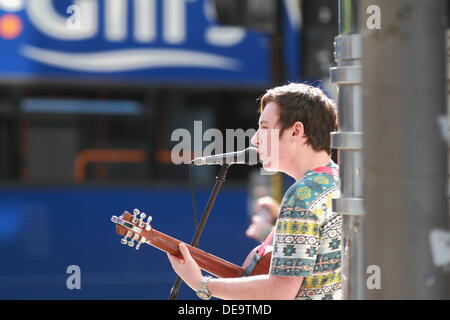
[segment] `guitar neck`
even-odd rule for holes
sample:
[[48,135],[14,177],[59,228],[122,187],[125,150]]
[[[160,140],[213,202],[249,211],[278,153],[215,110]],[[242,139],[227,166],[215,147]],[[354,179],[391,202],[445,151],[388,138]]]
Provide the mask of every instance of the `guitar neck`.
[[[225,278],[241,277],[243,275],[244,269],[241,267],[192,246],[186,244],[193,258],[198,264],[200,268],[218,277]],[[179,258],[183,258],[178,246],[181,241],[153,229],[149,231],[143,231],[143,236],[147,239],[146,243],[163,251],[171,254]]]

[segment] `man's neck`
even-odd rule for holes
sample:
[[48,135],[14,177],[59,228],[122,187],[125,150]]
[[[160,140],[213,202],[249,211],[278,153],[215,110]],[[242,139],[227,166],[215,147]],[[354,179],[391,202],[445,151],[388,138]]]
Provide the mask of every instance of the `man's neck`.
[[291,176],[297,181],[301,179],[307,170],[313,170],[319,167],[326,166],[331,160],[330,156],[327,152],[323,151],[318,152],[312,151],[304,157],[298,158],[297,165],[292,171]]

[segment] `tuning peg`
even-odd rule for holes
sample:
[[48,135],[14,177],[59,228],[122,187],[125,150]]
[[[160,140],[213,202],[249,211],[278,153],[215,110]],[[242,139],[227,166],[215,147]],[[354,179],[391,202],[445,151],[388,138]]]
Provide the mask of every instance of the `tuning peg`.
[[140,212],[140,210],[138,209],[134,209],[133,212],[132,224],[133,222],[134,224],[138,222],[138,216]]
[[139,222],[139,226],[140,228],[144,228],[145,227],[145,223],[144,220],[146,216],[146,215],[143,211],[140,215]]
[[151,225],[150,224],[152,220],[152,218],[150,215],[147,219],[147,221],[144,226],[145,226],[145,230],[148,231],[152,230],[151,229]]
[[131,237],[132,233],[129,231],[127,231],[127,232],[121,240],[120,239],[121,244],[126,245],[128,242],[128,238]]
[[134,247],[134,240],[130,240],[129,242],[128,240],[128,246],[130,247]]
[[136,250],[140,250],[138,249],[140,248],[141,244],[146,242],[146,238],[145,237],[141,237],[137,244],[135,248]]

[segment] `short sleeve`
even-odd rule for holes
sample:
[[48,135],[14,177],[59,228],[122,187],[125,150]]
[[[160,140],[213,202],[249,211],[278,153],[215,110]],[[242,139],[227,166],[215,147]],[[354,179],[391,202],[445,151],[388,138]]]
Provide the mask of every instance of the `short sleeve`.
[[309,211],[306,204],[308,199],[313,197],[311,188],[304,184],[298,183],[291,187],[283,198],[274,238],[272,257],[270,268],[270,274],[278,276],[309,276],[313,270],[316,260],[320,243],[320,222],[318,216],[313,212]]

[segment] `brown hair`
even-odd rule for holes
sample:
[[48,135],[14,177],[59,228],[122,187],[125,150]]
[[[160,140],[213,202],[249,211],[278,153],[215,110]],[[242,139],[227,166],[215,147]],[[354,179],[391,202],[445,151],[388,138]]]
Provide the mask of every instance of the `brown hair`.
[[298,83],[290,83],[290,84],[269,89],[260,99],[259,112],[261,113],[269,102],[275,102],[279,108],[280,136],[297,121],[302,121],[307,139],[307,143],[316,151],[325,151],[331,154],[330,141],[330,132],[336,131],[338,126],[338,119],[335,105],[333,101],[327,97],[321,89],[309,85]]

